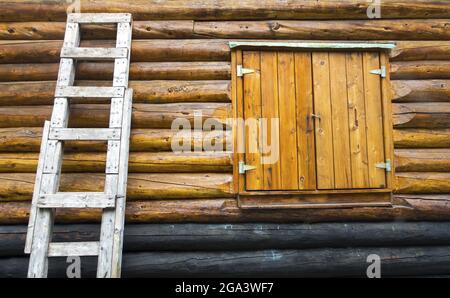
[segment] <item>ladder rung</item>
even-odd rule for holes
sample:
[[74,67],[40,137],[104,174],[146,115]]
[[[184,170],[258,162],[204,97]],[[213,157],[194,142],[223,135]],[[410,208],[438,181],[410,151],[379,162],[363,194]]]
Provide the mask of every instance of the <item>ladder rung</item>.
[[48,256],[51,257],[79,256],[98,256],[99,254],[100,245],[99,242],[52,242],[54,243],[49,243]]
[[52,140],[59,140],[63,141],[72,140],[96,141],[109,140],[120,140],[121,132],[121,128],[50,128],[49,139]]
[[68,98],[72,97],[87,98],[87,97],[92,98],[104,98],[123,97],[125,88],[123,87],[90,87],[68,86],[57,86],[55,92],[55,97],[68,97]]
[[95,192],[91,193],[87,192],[64,192],[66,193],[47,194],[43,194],[39,196],[37,203],[37,207],[42,208],[111,208],[115,207],[115,195]]
[[125,22],[126,23],[130,23],[132,19],[131,14],[127,13],[70,13],[68,17],[67,21],[75,23],[121,23]]
[[75,48],[71,47],[64,47],[61,51],[60,57],[63,58],[87,59],[100,60],[114,59],[123,58],[128,58],[128,48],[87,48],[79,47]]

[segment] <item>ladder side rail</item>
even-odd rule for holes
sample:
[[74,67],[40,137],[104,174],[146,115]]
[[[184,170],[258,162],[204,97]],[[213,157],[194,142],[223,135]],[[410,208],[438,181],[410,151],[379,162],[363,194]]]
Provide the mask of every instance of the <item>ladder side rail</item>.
[[[54,209],[42,209],[38,208],[36,214],[35,226],[40,228],[34,230],[28,272],[28,277],[35,277],[42,278],[47,276],[48,268],[48,256],[49,244],[51,240],[54,217]],[[44,166],[41,184],[40,194],[53,194],[57,192],[59,185],[63,151],[63,144],[61,141],[47,140],[47,149],[44,158]],[[54,106],[51,118],[51,127],[59,127],[64,128],[68,126],[69,110],[69,103],[67,98],[55,98]],[[75,76],[75,64],[73,59],[62,58],[60,62],[60,68],[58,76],[57,86],[68,86],[73,85]],[[70,46],[75,47],[79,46],[80,40],[80,34],[79,25],[68,22],[66,26],[66,30],[64,42],[64,46]]]
[[[120,141],[109,141],[108,146],[105,187],[105,192],[112,191],[117,195],[119,178],[125,169],[120,166],[120,157],[122,153],[123,139],[122,135],[124,132],[123,127],[127,124],[123,122],[125,101],[127,97],[121,98],[111,98],[110,128],[115,128],[119,127],[122,129]],[[116,263],[119,258],[114,255],[114,243],[120,245],[115,236],[116,219],[117,207],[117,197],[116,199],[116,209],[103,209],[100,239],[100,251],[98,259],[97,277],[119,277],[113,275],[113,270],[119,266]],[[115,59],[114,68],[113,87],[128,87],[129,68],[131,49],[132,28],[131,23],[118,23],[117,28],[117,34],[116,47],[125,48],[129,49],[127,58],[121,58]]]

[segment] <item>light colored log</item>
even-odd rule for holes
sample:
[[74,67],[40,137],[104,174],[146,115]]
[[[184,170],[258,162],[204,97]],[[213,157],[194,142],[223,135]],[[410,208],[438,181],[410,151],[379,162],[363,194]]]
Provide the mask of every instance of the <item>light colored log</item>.
[[394,127],[401,128],[399,127],[410,128],[445,128],[450,127],[450,103],[442,103],[411,103],[393,104],[393,119]]
[[[162,152],[132,152],[129,158],[129,172],[134,173],[169,173],[192,172],[196,173],[207,172],[232,172],[232,167],[231,160],[232,154],[228,152],[188,152],[184,153]],[[63,172],[98,172],[100,173],[105,171],[105,153],[65,153],[63,163]],[[0,153],[0,173],[35,173],[38,159],[38,153]]]
[[[162,2],[157,0],[139,0],[131,2],[125,2],[117,0],[79,0],[80,8],[83,13],[89,12],[93,13],[106,12],[126,12],[132,14],[134,20],[163,19],[190,19],[205,20],[216,19],[220,20],[237,19],[268,19],[272,18],[287,19],[327,19],[331,18],[350,19],[367,19],[367,8],[372,4],[363,0],[319,1],[294,1],[246,0],[227,0],[212,1],[197,0],[189,1],[179,0]],[[64,21],[70,2],[46,2],[35,5],[34,1],[26,0],[9,0],[1,3],[0,8],[0,21],[34,21],[39,20]],[[434,1],[418,0],[414,1],[398,0],[392,0],[382,2],[382,18],[450,18],[446,1]]]
[[401,193],[414,194],[427,193],[434,194],[432,193],[441,194],[450,193],[450,173],[428,172],[406,172],[402,173],[397,173],[395,177],[396,183],[396,192]]
[[415,41],[400,41],[395,43],[397,43],[397,47],[390,51],[390,59],[394,61],[403,61],[426,60],[450,60],[450,41],[423,41],[419,42]]
[[[132,200],[161,199],[192,198],[207,198],[228,197],[233,195],[232,184],[232,175],[223,173],[166,173],[144,173],[146,174],[130,173],[128,181],[127,199]],[[0,201],[7,200],[30,200],[32,193],[34,182],[34,174],[22,173],[18,174],[6,173],[0,175]],[[82,173],[84,174],[62,174],[61,181],[60,192],[99,192],[103,191],[104,174]]]
[[89,23],[101,23],[99,24],[108,23],[130,23],[132,20],[131,14],[127,13],[72,13],[68,15],[67,22],[82,23],[80,24]]
[[[177,61],[181,62],[186,61],[229,61],[230,57],[230,50],[226,41],[220,40],[210,40],[206,42],[203,40],[133,40],[132,45],[132,53],[131,61],[136,62],[164,62]],[[0,63],[41,63],[58,62],[60,58],[60,50],[63,44],[62,41],[40,41],[4,41],[0,42]],[[83,41],[80,46],[87,47],[115,47],[113,41]]]
[[392,80],[406,80],[429,79],[450,79],[450,61],[445,61],[439,60],[435,61],[431,60],[432,61],[398,61],[391,63],[391,70],[390,72]]
[[[361,40],[389,39],[394,40],[447,40],[450,36],[447,29],[448,20],[444,19],[378,20],[371,20],[367,18],[360,20],[343,20],[335,17],[339,20],[316,20],[312,21],[292,20],[244,21],[191,21],[170,20],[134,21],[133,26],[133,39],[184,38],[223,38],[298,39]],[[52,27],[51,22],[35,23],[24,23],[0,24],[0,35],[7,39],[46,39],[55,40],[64,38],[64,29],[61,23],[54,23],[56,27]],[[82,32],[89,39],[114,39],[115,26],[95,26],[86,26]]]
[[450,172],[450,149],[395,149],[395,162],[396,172]]
[[396,148],[450,148],[450,129],[394,129],[394,143]]
[[55,92],[55,97],[72,97],[79,98],[77,97],[88,98],[106,98],[119,97],[123,97],[125,88],[123,87],[99,87],[81,86],[83,87],[77,86],[57,86]]
[[[173,139],[176,135],[187,140],[192,140],[191,146],[192,150],[200,150],[202,142],[215,145],[221,144],[218,148],[226,149],[226,139],[231,140],[231,131],[217,131],[194,133],[190,131],[180,133],[169,129],[132,129],[131,134],[131,139],[130,150],[135,152],[138,151],[172,151],[171,145]],[[39,150],[42,134],[42,127],[20,127],[18,128],[0,128],[0,152],[39,152]],[[81,141],[81,142],[74,141],[72,142],[66,142],[64,147],[65,151],[74,152],[89,152],[106,151],[105,143],[100,141],[98,142]]]
[[391,82],[392,90],[392,100],[395,102],[450,102],[450,80],[395,80]]
[[[230,102],[230,81],[224,80],[198,81],[176,81],[154,80],[156,81],[130,81],[129,85],[134,91],[134,103],[163,103],[186,102]],[[38,105],[53,104],[56,84],[53,80],[43,82],[12,82],[0,83],[0,106],[5,105]],[[110,99],[92,98],[86,98],[82,99],[74,99],[71,103],[110,103]],[[79,81],[77,84],[81,86],[104,86],[111,83],[108,81]],[[72,92],[64,95],[77,95]],[[71,87],[75,90],[81,87]]]
[[[133,104],[132,128],[163,128],[167,129],[171,127],[174,120],[183,118],[188,119],[193,129],[194,125],[195,111],[201,111],[203,121],[209,119],[219,126],[223,126],[229,116],[231,108],[230,104],[222,103],[184,103],[180,104]],[[50,117],[53,106],[31,106],[11,107],[0,107],[0,127],[37,127],[43,125],[44,121]],[[69,126],[74,128],[83,127],[108,127],[109,112],[110,106],[106,104],[75,104],[71,106],[71,116]]]
[[262,39],[266,38],[275,39],[332,39],[373,40],[382,39],[405,40],[448,40],[450,37],[448,26],[449,22],[445,19],[437,20],[392,20],[385,20],[323,21],[293,21],[285,20],[261,21],[195,22],[193,32],[195,37],[222,38],[245,38]]
[[105,128],[101,129],[89,128],[51,128],[50,131],[49,139],[69,141],[67,140],[119,140],[121,136],[121,129],[115,128]]
[[108,60],[120,58],[127,58],[128,54],[127,48],[84,48],[80,47],[76,48],[64,47],[61,50],[61,58],[70,58],[92,60]]
[[[161,200],[131,201],[127,203],[126,218],[128,223],[136,223],[153,222],[157,223],[166,222],[170,223],[183,222],[220,222],[225,223],[238,222],[328,222],[363,221],[447,221],[450,217],[450,207],[449,209],[450,195],[425,195],[397,195],[394,200],[397,205],[393,208],[389,207],[334,209],[271,210],[269,212],[264,212],[260,210],[243,210],[238,207],[235,199],[218,198],[214,199],[174,200]],[[16,224],[23,223],[28,219],[29,202],[5,202],[0,204],[0,224]],[[100,218],[100,212],[95,210],[61,209],[57,211],[56,221],[61,223],[76,222],[98,222]]]
[[[129,76],[131,80],[225,80],[230,78],[230,62],[209,62],[136,62],[130,64]],[[21,81],[49,81],[56,80],[58,72],[59,64],[53,63],[41,63],[37,64],[0,64],[0,81],[6,82]],[[79,62],[77,65],[77,79],[82,80],[111,80],[113,76],[113,64],[105,62]]]

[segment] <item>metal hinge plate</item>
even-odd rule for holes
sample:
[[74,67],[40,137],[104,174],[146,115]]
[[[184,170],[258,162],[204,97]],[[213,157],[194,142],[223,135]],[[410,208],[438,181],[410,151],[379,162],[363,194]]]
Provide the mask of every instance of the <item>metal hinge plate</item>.
[[256,167],[254,166],[247,165],[242,161],[240,161],[239,164],[239,174],[244,174],[247,172],[245,171],[250,171],[256,169]]
[[242,77],[245,74],[254,73],[255,71],[253,69],[243,68],[242,65],[237,65],[237,75],[238,77]]
[[387,67],[383,66],[382,65],[380,69],[371,70],[370,73],[373,74],[379,75],[383,78],[387,77],[386,76],[386,68]]
[[386,160],[386,162],[384,163],[379,163],[375,164],[376,169],[377,168],[384,169],[388,172],[392,171],[392,165],[390,160]]

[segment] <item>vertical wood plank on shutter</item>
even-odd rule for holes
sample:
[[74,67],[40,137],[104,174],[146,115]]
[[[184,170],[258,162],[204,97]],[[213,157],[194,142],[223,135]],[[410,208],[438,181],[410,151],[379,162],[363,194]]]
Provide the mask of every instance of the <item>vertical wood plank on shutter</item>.
[[297,105],[296,109],[297,117],[297,141],[298,161],[299,183],[299,189],[304,190],[312,190],[316,188],[315,157],[314,123],[314,121],[311,116],[314,112],[313,107],[313,95],[311,53],[301,52],[297,52],[294,54],[295,64],[296,96],[297,100]]
[[313,72],[314,106],[315,114],[321,118],[315,118],[316,158],[317,180],[317,185],[318,189],[334,189],[334,165],[333,146],[332,117],[330,97],[330,82],[329,55],[325,52],[314,52],[312,55]]
[[[278,157],[280,152],[280,148],[279,131],[276,127],[272,127],[271,122],[272,118],[279,118],[278,95],[277,60],[277,52],[261,52],[261,82],[262,116],[267,122],[267,130],[262,132],[263,139],[263,143],[271,147],[271,152],[263,152],[264,156],[268,157],[271,154],[275,154],[273,150],[278,150]],[[281,165],[279,159],[274,163],[268,163],[264,164],[264,190],[282,190],[281,179]],[[272,138],[276,139],[277,144],[271,142]],[[278,149],[274,148],[278,145]]]
[[367,131],[368,162],[369,174],[369,182],[371,188],[385,188],[385,170],[376,168],[375,163],[385,162],[384,151],[383,128],[381,97],[381,79],[379,75],[375,75],[370,73],[371,70],[380,69],[379,54],[374,52],[367,52],[363,54],[364,72],[365,98],[366,109]]
[[297,148],[296,117],[296,100],[295,87],[294,64],[294,56],[292,52],[278,52],[278,78],[279,100],[280,128],[280,147],[281,177],[282,188],[285,190],[297,190],[299,186],[298,183]]
[[351,188],[352,184],[351,173],[351,161],[348,119],[347,85],[346,76],[346,66],[345,53],[336,53],[329,53],[330,75],[330,87],[332,115],[333,141],[335,188],[340,189],[344,189]]
[[246,164],[257,168],[246,172],[246,184],[247,190],[264,190],[263,184],[264,180],[263,175],[264,168],[261,162],[261,154],[260,150],[258,125],[256,125],[261,117],[261,92],[260,69],[260,53],[253,51],[243,51],[243,67],[255,70],[255,72],[244,75],[244,115],[246,122],[250,124],[246,126]]
[[353,188],[368,188],[369,186],[367,152],[366,125],[366,114],[364,98],[364,85],[363,66],[362,53],[355,52],[346,54],[347,76],[347,86],[348,98],[349,116],[350,142],[352,175],[352,184]]

